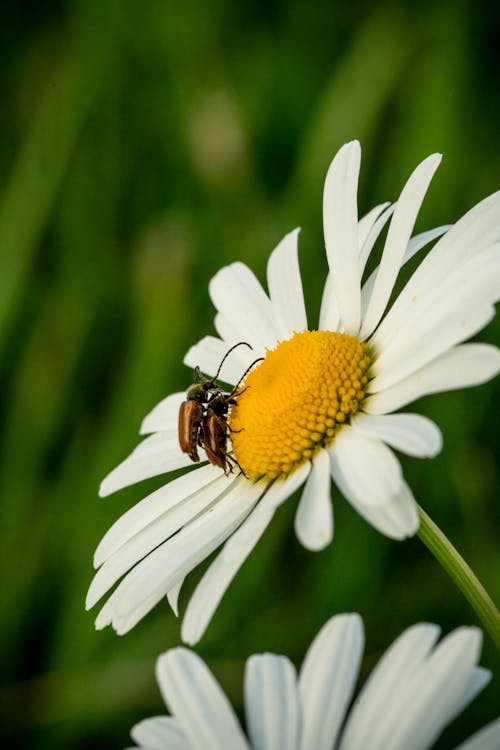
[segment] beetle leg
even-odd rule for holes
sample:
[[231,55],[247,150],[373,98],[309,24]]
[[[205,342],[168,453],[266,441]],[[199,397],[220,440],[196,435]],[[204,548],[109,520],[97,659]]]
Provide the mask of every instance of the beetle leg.
[[[244,477],[248,479],[247,475],[246,475],[241,466],[237,460],[232,454],[228,453],[227,453],[225,457],[227,461],[230,466],[230,472],[231,474],[234,466],[235,465],[237,465],[241,473]],[[231,467],[231,462],[233,462],[233,464]]]

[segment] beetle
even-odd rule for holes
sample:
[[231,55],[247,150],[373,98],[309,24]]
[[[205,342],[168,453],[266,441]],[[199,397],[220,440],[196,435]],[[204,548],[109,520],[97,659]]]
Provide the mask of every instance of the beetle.
[[202,420],[202,443],[210,463],[221,467],[226,475],[231,473],[234,465],[238,465],[243,474],[244,473],[237,461],[227,450],[227,440],[230,432],[234,432],[227,422],[229,407],[237,403],[236,399],[246,388],[238,393],[239,386],[247,374],[257,362],[261,361],[263,356],[252,362],[231,392],[227,395],[218,390],[210,398],[206,407],[206,412]]
[[[211,398],[222,393],[215,382],[228,355],[237,347],[243,345],[251,347],[247,342],[239,342],[230,348],[224,356],[214,377],[194,384],[189,387],[186,394],[186,400],[180,405],[178,421],[178,433],[179,445],[182,452],[188,454],[193,462],[200,462],[197,446],[203,446],[203,421],[206,414],[206,406]],[[200,370],[196,366],[195,371],[196,376],[200,378]],[[216,413],[223,407],[214,404]],[[217,417],[227,413],[227,405],[226,410]],[[212,440],[210,445],[215,446]]]
[[236,404],[236,400],[221,393],[215,393],[207,404],[206,413],[202,421],[202,442],[209,462],[216,466],[220,466],[227,475],[232,469],[231,460],[236,460],[231,458],[226,450],[228,434],[230,428],[227,422],[227,414],[230,405]]

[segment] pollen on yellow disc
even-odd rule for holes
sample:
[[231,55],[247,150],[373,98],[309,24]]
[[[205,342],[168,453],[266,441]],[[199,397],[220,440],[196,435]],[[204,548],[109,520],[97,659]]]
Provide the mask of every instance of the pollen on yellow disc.
[[229,418],[233,453],[246,476],[253,479],[264,477],[271,479],[288,474],[298,464],[311,458],[318,449],[332,441],[337,431],[355,414],[364,398],[371,360],[367,344],[345,334],[327,331],[306,331],[292,335],[291,339],[278,344],[276,348],[267,352],[264,361],[251,371],[240,388]]

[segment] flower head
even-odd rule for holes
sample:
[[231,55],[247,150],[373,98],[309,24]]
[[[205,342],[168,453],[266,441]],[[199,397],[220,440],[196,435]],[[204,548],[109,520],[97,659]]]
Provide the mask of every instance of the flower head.
[[[184,648],[172,649],[159,657],[156,670],[159,687],[172,715],[145,720],[133,727],[132,736],[139,747],[184,750],[331,750],[427,750],[445,728],[488,683],[491,673],[477,666],[481,644],[481,632],[474,628],[459,628],[438,642],[439,627],[429,624],[419,624],[403,632],[382,657],[349,710],[361,662],[364,640],[362,620],[355,614],[338,615],[329,620],[312,642],[298,676],[292,663],[285,657],[272,654],[253,655],[245,664],[244,699],[247,737],[243,732],[225,695],[203,661],[193,652]],[[494,750],[500,744],[500,718],[462,744],[456,750]]]
[[[418,527],[417,507],[393,449],[417,457],[433,457],[441,448],[441,432],[431,420],[414,413],[393,413],[422,395],[478,384],[494,376],[500,370],[500,353],[495,347],[478,343],[462,343],[491,321],[500,289],[500,192],[484,199],[457,222],[411,237],[418,210],[441,157],[430,156],[413,171],[395,204],[378,206],[357,221],[357,186],[360,158],[360,145],[353,141],[339,150],[328,171],[324,193],[324,230],[328,270],[317,329],[309,330],[298,262],[297,229],[286,236],[271,254],[267,268],[268,294],[247,266],[238,262],[221,269],[210,282],[210,293],[217,311],[215,323],[219,337],[207,336],[189,350],[184,362],[214,376],[225,354],[239,341],[250,345],[236,347],[224,361],[219,379],[238,386],[230,410],[221,423],[231,437],[233,458],[242,470],[226,475],[210,462],[168,482],[129,510],[112,526],[97,548],[94,561],[99,569],[89,590],[87,605],[92,606],[124,575],[98,616],[97,628],[111,623],[120,634],[130,629],[166,594],[175,611],[183,577],[224,542],[224,547],[203,576],[191,599],[183,622],[182,637],[193,644],[202,636],[228,585],[265,530],[278,506],[304,484],[295,519],[295,529],[300,542],[309,549],[323,549],[333,538],[331,479],[351,504],[374,528],[398,540],[413,535]],[[190,457],[178,447],[178,412],[186,394],[174,393],[158,404],[142,423],[141,433],[152,433],[101,483],[102,496],[141,480],[192,465]],[[394,285],[402,265],[434,240],[438,240],[393,302]],[[366,263],[379,234],[390,219],[379,266],[363,281]]]

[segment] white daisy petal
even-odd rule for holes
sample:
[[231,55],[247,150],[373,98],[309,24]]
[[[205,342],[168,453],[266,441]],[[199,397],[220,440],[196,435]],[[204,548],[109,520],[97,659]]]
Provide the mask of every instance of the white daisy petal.
[[419,526],[419,520],[417,506],[410,489],[405,482],[398,493],[387,504],[381,507],[371,507],[362,503],[358,498],[348,497],[350,503],[360,515],[382,534],[396,540],[401,540],[414,536]]
[[105,497],[125,487],[155,476],[191,465],[191,459],[180,450],[177,432],[159,432],[150,436],[140,443],[133,452],[112,471],[108,474],[102,482],[99,489],[99,496]]
[[219,554],[209,567],[197,586],[191,598],[184,617],[181,634],[184,642],[192,645],[198,642],[203,635],[219,603],[232,580],[261,537],[271,520],[277,507],[289,497],[305,480],[309,471],[309,464],[304,464],[288,477],[275,481],[258,504],[238,530],[228,540]]
[[385,202],[374,207],[366,214],[359,219],[358,224],[358,235],[359,251],[361,255],[361,249],[367,240],[370,234],[380,218],[390,205],[390,202]]
[[452,272],[439,288],[432,285],[427,292],[414,301],[411,317],[400,320],[400,328],[386,348],[380,348],[376,332],[372,344],[378,353],[373,369],[376,375],[370,387],[377,390],[390,386],[427,364],[450,348],[477,332],[491,319],[492,306],[500,296],[500,243],[483,251],[477,256]]
[[299,686],[303,710],[303,725],[300,750],[331,750],[335,743],[356,683],[364,644],[363,624],[359,615],[355,614],[333,616],[322,628],[310,646],[300,671]]
[[418,529],[419,521],[416,503],[410,490],[406,483],[402,482],[399,492],[388,500],[384,505],[376,506],[365,503],[364,498],[353,493],[351,486],[347,483],[336,456],[333,452],[329,450],[332,477],[342,493],[356,511],[376,529],[383,534],[391,538],[400,540],[414,535]]
[[381,262],[361,328],[360,337],[364,339],[368,337],[378,325],[388,302],[408,244],[418,211],[433,175],[441,160],[441,156],[436,154],[429,157],[416,168],[405,185],[398,200],[391,222],[383,252]]
[[[394,209],[390,204],[386,203],[374,208],[358,222],[358,236],[360,259],[360,277],[361,277],[370,253],[376,240]],[[336,298],[331,272],[329,272],[325,283],[322,299],[319,323],[319,330],[328,330],[335,331],[340,330],[340,313]]]
[[178,725],[178,722],[170,716],[157,716],[141,721],[132,728],[131,733],[131,737],[139,746],[153,750],[182,750],[186,750],[186,738]]
[[367,262],[375,243],[388,220],[392,215],[396,206],[395,204],[386,203],[379,207],[384,209],[370,228],[370,230],[365,237],[362,237],[361,232],[361,220],[358,225],[360,249],[360,273],[362,277]]
[[333,280],[332,273],[329,271],[325,284],[322,297],[319,321],[319,330],[325,330],[336,331],[340,330],[340,312],[336,296]]
[[352,426],[355,431],[366,437],[380,440],[394,448],[408,455],[424,458],[433,457],[439,453],[442,447],[442,435],[436,424],[429,419],[421,415],[408,413],[404,414],[396,414],[377,416],[369,414],[358,414],[352,421]]
[[[452,225],[443,225],[413,236],[409,241],[401,263],[401,267],[407,263],[416,254],[430,243],[444,234],[450,229]],[[368,305],[372,296],[374,286],[378,276],[379,266],[377,266],[363,285],[361,298],[362,306],[362,318],[364,319]]]
[[295,229],[284,237],[277,247],[272,252],[267,265],[267,275],[269,295],[278,333],[278,338],[289,338],[295,331],[299,332],[307,328],[307,318],[303,294],[302,284],[298,260],[298,249],[297,245],[299,229]]
[[94,567],[98,567],[118,549],[135,535],[167,511],[173,508],[194,493],[215,482],[217,489],[214,490],[214,497],[221,492],[220,485],[227,486],[231,483],[232,477],[222,479],[220,470],[210,464],[198,468],[175,479],[147,496],[121,516],[106,533],[99,544],[94,555]]
[[177,648],[169,651],[157,660],[157,678],[164,699],[177,721],[187,740],[188,747],[206,750],[250,750],[229,701],[204,663],[195,653],[183,648]]
[[167,593],[167,600],[172,610],[176,617],[180,616],[179,615],[178,606],[178,601],[181,589],[184,582],[184,578],[177,582]]
[[321,450],[314,458],[311,471],[302,494],[295,517],[295,531],[298,539],[305,548],[312,550],[321,550],[329,544],[333,537],[333,512],[330,494],[330,462],[327,450]]
[[440,629],[434,624],[419,624],[408,629],[397,639],[385,653],[368,679],[352,707],[343,732],[340,750],[364,750],[368,747],[375,749],[384,745],[372,745],[373,733],[376,726],[384,722],[400,690],[412,679],[420,665],[427,657],[439,637]]
[[420,250],[424,248],[430,243],[447,233],[453,226],[452,224],[447,224],[425,231],[414,236],[409,240],[406,251],[403,258],[403,265],[417,254]]
[[217,312],[214,319],[214,326],[221,339],[222,339],[229,345],[235,343],[239,340],[239,332],[237,328],[229,318],[219,312]]
[[363,409],[370,414],[382,414],[393,411],[423,396],[438,392],[478,385],[488,381],[500,372],[500,350],[491,345],[478,343],[469,343],[454,347],[429,364],[389,388],[374,393],[363,403]]
[[[403,747],[407,750],[423,750],[430,747],[454,714],[454,708],[466,689],[472,672],[478,660],[481,642],[481,632],[473,628],[459,628],[441,641],[428,658],[423,660],[414,672],[406,676],[402,674],[398,683],[390,693],[386,695],[386,704],[383,719],[373,723],[370,735],[370,747],[374,750],[398,750]],[[348,744],[349,749],[355,746]]]
[[[207,336],[190,348],[184,358],[184,364],[193,367],[199,367],[202,373],[213,376],[218,372],[221,363],[231,345],[226,342],[211,336]],[[222,365],[218,380],[235,385],[240,379],[247,368],[257,357],[262,356],[264,352],[244,346],[239,346],[232,351]]]
[[[266,654],[249,657],[245,668],[244,699],[249,739],[245,738],[226,697],[203,662],[194,653],[182,648],[173,649],[157,659],[157,677],[162,695],[173,716],[155,718],[137,725],[132,734],[145,750],[159,750],[167,745],[160,742],[172,732],[174,749],[178,747],[177,736],[182,731],[186,748],[254,750],[386,750],[428,750],[444,728],[488,682],[490,674],[478,665],[482,634],[475,628],[459,628],[437,643],[440,631],[438,626],[424,623],[413,626],[399,636],[381,658],[348,713],[348,708],[358,676],[364,642],[363,624],[359,615],[353,613],[333,616],[318,633],[307,652],[298,679],[293,665],[286,657]],[[500,733],[500,720],[496,720],[459,746],[456,750],[497,750]]]
[[475,206],[457,222],[453,226],[438,242],[416,270],[385,317],[377,331],[377,340],[379,347],[383,348],[400,328],[402,319],[406,318],[409,312],[414,306],[414,300],[419,299],[427,290],[430,284],[438,291],[452,269],[459,268],[476,255],[499,239],[500,213],[500,191],[485,199]]
[[145,434],[164,431],[171,432],[177,430],[178,416],[180,405],[186,399],[185,392],[176,392],[168,396],[157,404],[147,416],[143,419],[140,429],[140,434]]
[[382,506],[399,493],[403,481],[400,463],[390,449],[379,440],[366,438],[347,426],[341,429],[328,449],[330,455],[335,456],[345,481],[350,489],[350,493],[366,505],[377,507]]
[[481,639],[480,632],[472,628],[461,628],[449,635],[430,653],[430,649],[437,634],[435,626],[419,625],[405,632],[393,645],[385,655],[368,681],[352,711],[344,732],[342,747],[351,750],[365,748],[368,740],[372,750],[424,750],[429,747],[453,716],[458,701],[466,690],[479,655]]
[[247,662],[245,671],[244,690],[247,726],[253,750],[276,750],[280,748],[291,750],[298,750],[299,746],[301,719],[301,709],[295,668],[286,657],[269,654],[251,656]]
[[245,477],[238,477],[221,500],[183,528],[175,535],[152,552],[129,573],[117,587],[100,612],[95,624],[98,629],[112,623],[116,631],[120,634],[127,632],[181,579],[229,537],[241,523],[258,500],[265,488],[264,483],[249,484]]
[[357,140],[343,146],[336,155],[329,168],[325,182],[323,201],[323,211],[324,233],[328,262],[332,275],[335,294],[340,310],[343,330],[350,335],[357,335],[360,324],[360,274],[358,244],[357,190],[361,150]]
[[500,746],[500,718],[497,718],[472,736],[467,740],[459,745],[455,750],[497,750]]
[[223,480],[220,476],[216,480],[200,488],[188,497],[166,511],[154,521],[137,530],[131,538],[108,557],[93,579],[87,595],[86,605],[89,609],[129,570],[159,545],[163,543],[194,518],[216,502],[221,495],[230,485],[225,476]]
[[209,286],[210,295],[217,310],[232,322],[239,332],[239,338],[250,343],[256,351],[265,349],[274,345],[278,337],[278,331],[275,325],[271,302],[255,276],[246,265],[238,262],[222,268],[211,280]]
[[468,683],[464,693],[460,696],[456,706],[450,716],[450,722],[465,709],[488,684],[491,680],[492,675],[490,671],[481,667],[476,667],[472,672]]

